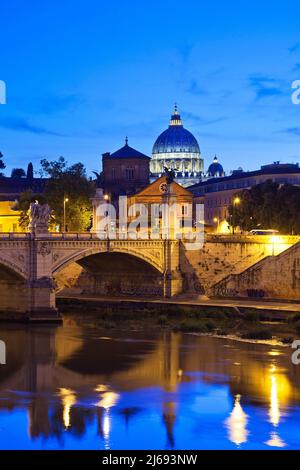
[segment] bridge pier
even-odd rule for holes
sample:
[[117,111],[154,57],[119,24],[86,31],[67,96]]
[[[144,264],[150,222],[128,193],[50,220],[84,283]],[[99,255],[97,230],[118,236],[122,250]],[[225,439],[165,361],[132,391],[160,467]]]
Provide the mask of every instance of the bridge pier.
[[38,238],[32,238],[29,243],[29,263],[30,267],[29,271],[28,292],[28,308],[27,313],[29,321],[34,322],[61,322],[61,316],[56,308],[55,289],[52,271],[52,247],[50,242],[41,240]]
[[165,269],[163,277],[163,287],[164,297],[170,298],[179,294],[182,292],[183,282],[182,276],[179,267],[179,241],[166,239],[164,242],[164,261]]
[[181,293],[182,291],[182,285],[183,283],[181,275],[178,273],[166,273],[164,274],[163,283],[163,287],[164,297],[166,298],[170,298],[175,296]]
[[60,322],[62,317],[61,316],[56,308],[55,291],[53,279],[45,277],[33,280],[28,283],[28,310],[27,312],[29,322]]

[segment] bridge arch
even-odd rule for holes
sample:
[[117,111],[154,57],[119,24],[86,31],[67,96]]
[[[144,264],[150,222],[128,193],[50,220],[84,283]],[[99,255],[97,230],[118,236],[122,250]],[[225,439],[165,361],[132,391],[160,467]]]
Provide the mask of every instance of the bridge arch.
[[0,257],[0,273],[4,271],[8,274],[8,276],[14,277],[16,280],[25,281],[27,280],[27,276],[26,274],[19,266],[12,262],[7,260],[4,258]]
[[86,258],[93,255],[109,253],[121,254],[125,254],[137,258],[145,263],[149,265],[161,274],[165,273],[162,265],[159,261],[145,253],[141,250],[135,249],[128,249],[125,247],[119,247],[112,250],[106,250],[102,248],[92,248],[75,253],[59,261],[53,268],[53,275],[58,273],[70,264],[75,263]]

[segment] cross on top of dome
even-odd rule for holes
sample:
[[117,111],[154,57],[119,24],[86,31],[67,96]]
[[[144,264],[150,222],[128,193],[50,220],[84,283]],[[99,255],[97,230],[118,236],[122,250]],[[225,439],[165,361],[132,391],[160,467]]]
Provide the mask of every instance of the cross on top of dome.
[[178,107],[176,102],[174,106],[174,112],[172,116],[171,117],[170,126],[182,126],[182,121],[178,111]]

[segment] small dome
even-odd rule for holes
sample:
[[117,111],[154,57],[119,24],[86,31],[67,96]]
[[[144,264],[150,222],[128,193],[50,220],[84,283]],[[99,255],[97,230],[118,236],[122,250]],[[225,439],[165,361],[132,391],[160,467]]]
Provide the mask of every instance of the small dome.
[[215,156],[213,163],[209,166],[207,175],[209,176],[207,177],[223,177],[224,175],[224,170],[222,166],[218,161],[217,157]]
[[179,153],[193,153],[200,154],[200,150],[199,145],[195,137],[187,130],[183,127],[181,118],[177,110],[177,106],[175,106],[174,114],[172,115],[169,127],[168,129],[161,133],[155,142],[153,147],[152,154]]

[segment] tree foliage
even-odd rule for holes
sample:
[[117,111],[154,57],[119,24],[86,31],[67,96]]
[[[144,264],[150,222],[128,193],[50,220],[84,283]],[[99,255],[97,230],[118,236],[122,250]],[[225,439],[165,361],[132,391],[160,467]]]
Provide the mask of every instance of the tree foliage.
[[[3,155],[1,151],[0,153],[0,170],[2,170],[6,168],[6,166],[3,160]],[[3,176],[3,172],[0,171],[0,176]]]
[[26,177],[26,174],[23,168],[14,168],[11,173],[11,177],[17,179],[19,179],[23,177]]
[[64,199],[68,199],[66,206],[66,224],[68,231],[85,231],[91,226],[92,208],[90,199],[95,191],[94,183],[87,178],[85,168],[82,163],[77,163],[71,166],[68,165],[64,157],[60,157],[55,161],[49,161],[44,158],[41,162],[42,172],[49,177],[45,189],[44,195],[48,203],[53,211],[56,223],[63,227],[63,217]]
[[238,226],[243,230],[248,231],[255,228],[264,229],[276,229],[285,234],[300,234],[300,187],[286,184],[281,185],[270,180],[255,186],[248,190],[244,190],[237,194],[241,202],[237,205],[231,205],[229,209],[229,222],[231,225]]

